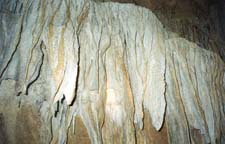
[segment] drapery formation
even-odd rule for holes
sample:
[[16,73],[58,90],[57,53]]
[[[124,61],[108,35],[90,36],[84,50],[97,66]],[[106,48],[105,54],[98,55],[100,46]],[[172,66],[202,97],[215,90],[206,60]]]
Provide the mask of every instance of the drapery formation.
[[217,53],[203,48],[198,45],[167,30],[150,10],[129,4],[107,3],[102,3],[86,0],[58,0],[50,1],[32,0],[17,1],[0,1],[0,13],[1,17],[0,24],[0,104],[0,133],[4,134],[3,141],[13,143],[19,140],[23,143],[70,143],[80,142],[87,143],[170,143],[221,143],[225,141],[224,125],[225,121],[224,113],[225,93],[225,67],[224,62]]

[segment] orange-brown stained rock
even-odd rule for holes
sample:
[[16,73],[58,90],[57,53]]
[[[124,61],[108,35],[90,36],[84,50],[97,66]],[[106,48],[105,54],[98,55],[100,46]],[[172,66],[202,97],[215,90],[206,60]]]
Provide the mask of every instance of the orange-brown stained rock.
[[40,144],[41,142],[40,132],[41,124],[40,115],[39,117],[38,112],[33,109],[32,106],[23,106],[25,107],[21,107],[21,109],[18,113],[16,119],[18,120],[16,121],[15,134],[16,142],[23,144]]
[[75,134],[73,131],[73,125],[71,125],[70,129],[69,127],[68,138],[68,144],[89,144],[91,143],[87,130],[82,121],[80,117],[78,115],[75,119]]
[[190,129],[191,133],[190,131],[191,137],[192,140],[190,141],[195,142],[199,144],[203,144],[206,143],[204,140],[202,135],[199,129],[192,128]]
[[138,130],[136,133],[137,143],[140,144],[144,143],[151,144],[168,144],[167,129],[166,124],[164,123],[161,129],[159,130],[161,131],[156,131],[152,124],[151,119],[148,113],[148,112],[145,111],[144,120],[144,126],[143,130]]
[[106,118],[105,120],[105,124],[102,129],[103,143],[118,144],[122,143],[123,138],[123,134],[124,130],[116,125],[115,123],[109,120],[109,118]]

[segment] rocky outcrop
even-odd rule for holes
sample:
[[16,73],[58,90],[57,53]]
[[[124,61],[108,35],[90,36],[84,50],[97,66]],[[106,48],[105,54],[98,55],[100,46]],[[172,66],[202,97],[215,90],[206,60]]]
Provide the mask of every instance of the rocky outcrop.
[[[224,55],[218,51],[213,51],[173,32],[169,31],[149,9],[144,8],[130,4],[122,4],[109,2],[103,3],[85,0],[23,1],[6,0],[0,2],[0,14],[2,18],[0,23],[0,132],[3,143],[52,143],[192,143],[225,143],[225,119],[224,115],[225,93],[224,79],[225,65],[223,59]],[[215,46],[216,50],[220,48]]]

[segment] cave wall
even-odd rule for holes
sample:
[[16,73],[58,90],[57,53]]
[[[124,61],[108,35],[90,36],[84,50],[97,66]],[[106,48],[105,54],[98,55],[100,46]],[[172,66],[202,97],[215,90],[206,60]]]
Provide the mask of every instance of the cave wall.
[[[98,1],[82,0],[26,1],[0,0],[0,126],[0,143],[111,143],[189,143],[225,143],[225,81],[224,44],[223,37],[219,28],[223,20],[215,17],[216,22],[206,21],[219,13],[211,7],[212,17],[196,17],[196,13],[189,15],[176,15],[173,10],[149,9],[129,3],[124,4],[112,2],[103,3]],[[211,24],[209,28],[216,27],[210,32],[205,29],[205,24]],[[179,12],[179,8],[174,10]]]
[[157,17],[165,28],[172,33],[178,36],[186,39],[199,45],[198,46],[220,54],[223,60],[225,60],[225,49],[224,45],[225,37],[224,35],[225,31],[225,23],[224,19],[225,15],[225,1],[221,0],[163,0],[94,0],[100,2],[109,2],[128,3],[136,5],[150,9]]

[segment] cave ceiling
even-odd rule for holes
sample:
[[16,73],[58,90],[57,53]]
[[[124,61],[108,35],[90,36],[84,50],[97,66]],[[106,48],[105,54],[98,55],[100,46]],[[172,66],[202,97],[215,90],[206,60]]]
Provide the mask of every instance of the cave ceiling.
[[194,7],[197,7],[205,11],[208,9],[209,5],[220,2],[222,0],[98,0],[96,1],[111,2],[109,1],[113,2],[128,3],[133,3],[133,4],[142,6],[148,8],[152,10],[158,10],[168,8],[173,8],[187,10],[192,11],[190,10]]

